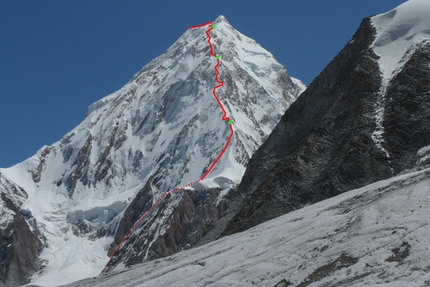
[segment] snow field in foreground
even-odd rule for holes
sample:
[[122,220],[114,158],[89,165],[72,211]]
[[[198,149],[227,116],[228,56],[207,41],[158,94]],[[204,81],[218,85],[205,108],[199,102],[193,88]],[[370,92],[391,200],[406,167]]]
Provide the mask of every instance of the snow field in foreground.
[[421,171],[378,182],[304,208],[264,223],[247,231],[226,237],[206,245],[179,253],[169,257],[130,267],[94,278],[73,283],[66,286],[124,286],[254,286],[273,286],[284,279],[296,286],[303,282],[313,283],[308,286],[387,286],[425,286],[424,282],[430,279],[430,266],[426,259],[430,257],[429,244],[430,232],[429,226],[430,202],[430,169]]

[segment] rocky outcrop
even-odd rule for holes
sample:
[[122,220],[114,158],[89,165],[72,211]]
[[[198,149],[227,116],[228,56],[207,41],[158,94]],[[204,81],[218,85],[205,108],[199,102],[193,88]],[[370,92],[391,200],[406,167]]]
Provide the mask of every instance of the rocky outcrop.
[[43,171],[46,167],[47,162],[47,158],[48,158],[51,151],[51,148],[49,147],[45,147],[41,153],[39,159],[39,163],[34,171],[32,171],[32,177],[34,182],[40,182],[42,175]]
[[134,224],[153,204],[153,190],[151,180],[148,180],[144,186],[138,193],[130,205],[129,205],[121,219],[120,223],[117,230],[115,234],[114,241],[109,252],[112,252],[114,248],[118,245]]
[[403,69],[390,83],[388,87],[385,105],[386,114],[383,123],[385,128],[384,139],[384,146],[388,154],[377,148],[371,137],[376,127],[374,116],[377,97],[381,87],[381,79],[377,56],[370,47],[375,37],[375,30],[371,24],[371,19],[367,18],[363,22],[353,38],[314,81],[310,86],[286,112],[268,139],[252,157],[237,192],[237,198],[242,201],[241,206],[223,230],[223,236],[241,231],[278,216],[312,203],[335,196],[343,192],[367,185],[376,181],[390,177],[406,169],[413,168],[418,160],[417,151],[430,143],[430,130],[429,59],[428,44],[418,49],[405,65]]
[[73,166],[74,167],[73,171],[70,175],[64,182],[67,188],[68,193],[71,198],[76,186],[79,179],[87,185],[88,178],[87,173],[90,160],[89,158],[90,156],[93,137],[90,134],[85,142],[85,143],[80,149],[74,161]]
[[419,160],[419,156],[418,152],[421,148],[430,145],[430,42],[423,42],[419,47],[405,64],[402,70],[393,79],[387,89],[387,100],[385,106],[385,115],[383,123],[385,129],[384,138],[386,143],[385,148],[390,155],[393,169],[395,173],[399,173],[407,169],[411,169]]
[[[173,194],[167,197],[150,213],[126,242],[124,246],[119,250],[107,265],[104,271],[109,271],[122,261],[126,266],[171,255],[181,250],[190,248],[198,244],[201,239],[210,231],[215,227],[219,219],[223,217],[230,204],[228,196],[224,196],[218,201],[221,189],[213,188],[195,191],[197,190],[184,190],[180,193]],[[153,199],[152,195],[154,191],[151,181],[148,181],[144,188],[141,189],[133,201],[126,210],[119,225],[118,230],[115,236],[115,241],[112,245],[110,251],[111,252],[140,217],[144,213],[153,205]],[[164,219],[163,225],[156,222]],[[167,210],[174,209],[171,213]]]
[[20,206],[27,196],[23,189],[15,185],[0,174],[0,212],[1,216],[0,221],[0,287],[7,286],[9,287],[18,286],[29,283],[29,277],[41,268],[40,262],[38,257],[43,248],[43,244],[35,234],[31,230],[24,217],[19,210]]

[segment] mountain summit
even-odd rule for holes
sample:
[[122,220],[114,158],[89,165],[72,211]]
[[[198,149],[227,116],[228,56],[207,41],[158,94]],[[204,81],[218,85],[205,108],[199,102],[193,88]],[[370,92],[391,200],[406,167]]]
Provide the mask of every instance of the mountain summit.
[[220,15],[220,17],[219,15],[213,23],[215,24],[219,24],[221,22],[225,22],[226,24],[230,24],[229,23],[225,17],[226,16]]
[[[31,282],[45,286],[61,284],[97,274],[104,268],[109,259],[107,255],[140,216],[166,191],[199,179],[213,162],[223,148],[229,133],[229,125],[221,120],[222,113],[212,95],[212,89],[216,85],[214,67],[216,60],[210,56],[206,33],[207,27],[188,30],[163,54],[146,65],[121,89],[89,106],[88,112],[83,122],[54,144],[42,148],[31,158],[10,168],[0,170],[4,174],[26,194],[14,207],[22,213],[17,215],[32,223],[31,230],[45,246],[40,255],[42,268]],[[217,93],[233,123],[236,133],[224,155],[206,179],[190,188],[174,194],[168,198],[144,220],[127,243],[109,265],[109,270],[121,263],[126,265],[168,255],[196,244],[210,227],[222,217],[229,204],[228,194],[240,181],[250,157],[266,138],[287,108],[305,88],[301,82],[289,76],[285,68],[275,60],[273,56],[254,41],[234,29],[222,15],[215,22],[217,27],[210,32],[214,52],[221,57],[220,78],[225,84]],[[20,245],[23,239],[2,236],[0,244]],[[0,281],[13,277],[7,267],[5,273],[0,275]],[[8,260],[18,260],[19,253],[12,253]],[[5,231],[12,221],[2,222]]]

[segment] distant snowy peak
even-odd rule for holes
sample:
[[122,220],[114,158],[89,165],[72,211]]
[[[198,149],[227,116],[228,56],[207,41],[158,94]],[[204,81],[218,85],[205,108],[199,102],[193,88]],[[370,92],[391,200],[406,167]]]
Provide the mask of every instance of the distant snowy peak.
[[377,33],[373,46],[374,51],[381,57],[379,61],[384,80],[389,81],[403,65],[419,43],[430,40],[430,1],[426,0],[410,0],[386,13],[372,17],[372,23],[375,28]]

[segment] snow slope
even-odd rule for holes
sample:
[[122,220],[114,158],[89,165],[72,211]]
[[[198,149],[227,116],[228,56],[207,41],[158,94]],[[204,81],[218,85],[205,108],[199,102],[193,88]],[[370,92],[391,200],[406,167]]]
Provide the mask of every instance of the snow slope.
[[378,61],[382,76],[382,84],[379,93],[378,100],[375,106],[375,114],[376,128],[372,136],[377,147],[381,149],[386,156],[390,157],[389,153],[382,147],[384,129],[383,124],[385,99],[387,88],[390,82],[402,68],[419,45],[425,41],[430,41],[430,1],[426,0],[410,0],[386,13],[372,17],[372,22],[377,32],[375,40],[372,46],[373,50],[380,57]]
[[[375,183],[287,214],[241,233],[226,237],[206,245],[194,249],[181,252],[169,257],[142,264],[68,285],[69,287],[104,286],[132,286],[137,287],[156,286],[289,286],[284,280],[290,282],[292,286],[427,286],[430,282],[430,268],[428,261],[430,254],[430,219],[430,167],[421,171],[411,173]],[[287,285],[274,285],[283,282]]]
[[[214,58],[210,57],[205,28],[187,30],[166,52],[143,67],[124,87],[91,105],[83,122],[54,144],[42,148],[32,157],[10,168],[0,170],[27,192],[28,196],[22,207],[30,211],[44,237],[46,247],[41,256],[45,266],[42,272],[34,276],[33,283],[51,286],[95,275],[101,271],[108,260],[107,251],[125,209],[150,178],[155,188],[154,202],[163,192],[199,179],[222,150],[229,134],[229,125],[221,120],[221,111],[212,96],[212,89],[215,84]],[[254,41],[234,29],[221,15],[215,22],[218,27],[211,32],[215,52],[221,56],[220,77],[226,84],[217,93],[232,120],[236,133],[226,153],[206,179],[194,188],[218,187],[222,189],[230,188],[239,183],[249,159],[267,136],[288,107],[305,88],[300,81],[290,78],[285,68],[275,60],[273,56]],[[165,217],[158,220],[154,229],[164,230],[170,214],[166,213]],[[167,210],[172,211],[180,201],[182,194],[176,193]]]

